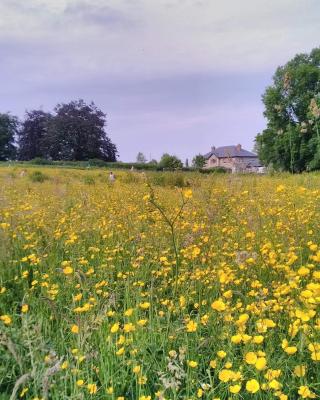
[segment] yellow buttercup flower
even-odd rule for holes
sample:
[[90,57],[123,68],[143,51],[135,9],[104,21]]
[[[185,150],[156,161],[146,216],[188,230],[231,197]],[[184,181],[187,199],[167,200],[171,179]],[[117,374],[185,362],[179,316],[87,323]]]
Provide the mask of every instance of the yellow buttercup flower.
[[217,365],[217,361],[215,360],[211,360],[209,364],[210,366],[210,368],[215,369]]
[[131,308],[129,309],[127,309],[124,313],[124,315],[128,317],[132,316],[134,310]]
[[5,325],[10,325],[12,322],[12,318],[8,315],[2,315],[1,314],[0,319]]
[[128,324],[124,324],[123,329],[123,330],[125,333],[134,332],[136,328],[135,327],[133,324],[134,323],[126,323]]
[[258,357],[254,365],[255,365],[255,368],[260,371],[264,370],[266,368],[267,362],[265,357]]
[[211,308],[216,311],[220,312],[226,310],[226,304],[221,300],[217,300],[215,301],[211,304]]
[[189,361],[188,362],[188,366],[191,368],[196,368],[198,365],[199,364],[195,361],[191,361],[193,360]]
[[97,390],[97,385],[93,383],[88,383],[87,385],[87,389],[90,394],[96,394],[98,389]]
[[198,325],[195,321],[190,320],[186,325],[186,328],[187,332],[192,333],[192,332],[196,332],[197,328],[197,324]]
[[21,312],[23,313],[27,313],[29,309],[29,308],[28,304],[23,304],[21,308]]
[[186,199],[191,199],[193,195],[193,193],[191,189],[185,191],[184,192],[183,194]]
[[288,355],[292,355],[296,353],[298,349],[297,348],[296,346],[289,346],[284,349],[284,350]]
[[222,359],[226,357],[227,353],[225,351],[221,350],[217,352],[218,357]]
[[118,356],[122,356],[125,352],[125,348],[123,347],[120,348],[120,349],[116,351],[116,355]]
[[305,365],[297,365],[294,369],[294,375],[296,375],[298,377],[304,377],[306,373],[306,369]]
[[235,385],[231,385],[229,388],[229,389],[232,394],[236,394],[240,392],[241,389],[241,385],[237,384]]
[[79,326],[74,324],[74,325],[71,326],[71,332],[75,334],[78,334],[79,332]]
[[254,336],[252,341],[254,341],[252,342],[256,344],[260,344],[264,341],[264,337],[261,335],[256,335],[258,336]]
[[298,392],[298,393],[303,399],[310,398],[316,398],[315,392],[314,394],[307,386],[300,386]]
[[257,355],[253,352],[249,352],[245,354],[245,360],[247,364],[254,365],[257,361]]
[[219,371],[218,378],[219,376],[219,380],[225,383],[231,381],[233,377],[233,372],[231,370],[227,369],[221,369],[223,370]]
[[249,393],[253,393],[253,394],[259,391],[260,389],[260,385],[258,381],[254,379],[252,379],[246,382],[246,389]]
[[137,365],[133,367],[133,372],[136,374],[140,373],[141,369],[141,366]]
[[73,268],[69,266],[68,266],[64,268],[63,267],[63,272],[65,275],[69,275],[73,273]]
[[117,322],[113,324],[110,330],[111,333],[117,333],[119,329],[120,325],[118,322]]

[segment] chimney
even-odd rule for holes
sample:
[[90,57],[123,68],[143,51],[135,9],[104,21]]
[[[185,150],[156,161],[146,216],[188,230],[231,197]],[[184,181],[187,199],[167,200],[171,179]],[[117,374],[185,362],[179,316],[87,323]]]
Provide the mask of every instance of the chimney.
[[242,148],[241,145],[242,144],[237,144],[236,148],[237,152],[240,152]]
[[211,149],[212,152],[214,152],[216,148],[215,146],[212,146]]

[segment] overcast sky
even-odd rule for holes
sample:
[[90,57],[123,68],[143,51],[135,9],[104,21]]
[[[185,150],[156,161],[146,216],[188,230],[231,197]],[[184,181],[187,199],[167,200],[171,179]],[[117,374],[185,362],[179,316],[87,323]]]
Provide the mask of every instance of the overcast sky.
[[240,143],[250,151],[253,147],[255,135],[265,127],[261,97],[277,66],[283,64],[298,52],[307,52],[320,44],[320,0],[314,0],[0,0],[0,112],[10,111],[22,118],[26,109],[41,108],[50,112],[57,103],[82,98],[87,101],[93,100],[108,116],[108,134],[118,147],[121,161],[133,161],[140,150],[151,158],[159,158],[163,152],[173,153],[184,159],[209,151],[212,145],[218,146]]

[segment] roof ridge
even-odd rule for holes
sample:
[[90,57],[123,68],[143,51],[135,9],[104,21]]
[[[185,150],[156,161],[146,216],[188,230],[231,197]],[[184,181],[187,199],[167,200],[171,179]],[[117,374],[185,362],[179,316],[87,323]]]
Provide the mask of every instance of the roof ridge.
[[241,157],[254,158],[258,158],[258,155],[248,150],[244,149],[238,145],[228,145],[224,146],[222,146],[215,148],[214,146],[209,153],[205,154],[205,158],[209,158],[213,155],[214,155],[218,158],[230,157],[231,158]]

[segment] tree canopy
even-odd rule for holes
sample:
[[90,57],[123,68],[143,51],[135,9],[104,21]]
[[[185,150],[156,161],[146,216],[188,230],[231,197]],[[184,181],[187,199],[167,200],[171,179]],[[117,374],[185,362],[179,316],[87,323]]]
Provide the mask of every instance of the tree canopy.
[[97,158],[106,161],[116,161],[117,153],[116,147],[111,141],[105,132],[106,116],[94,103],[86,104],[83,100],[79,100],[64,104],[58,104],[55,109],[55,116],[50,120],[44,146],[45,157],[57,160],[85,160]]
[[171,169],[178,169],[183,167],[183,164],[181,160],[174,155],[169,155],[168,153],[164,153],[166,154],[163,154],[159,163],[160,168]]
[[[14,132],[18,137],[18,158],[21,160],[30,160],[38,157],[53,160],[61,160],[80,161],[92,159],[98,159],[111,162],[116,161],[117,157],[117,149],[110,139],[107,135],[105,130],[106,122],[106,116],[94,103],[86,104],[83,100],[79,100],[64,104],[58,104],[55,108],[53,114],[45,112],[41,110],[32,110],[27,112],[19,130],[16,123]],[[17,121],[16,118],[11,121]]]
[[206,160],[204,156],[200,154],[199,154],[195,156],[192,161],[192,165],[194,168],[198,168],[201,169],[205,166]]
[[273,84],[267,88],[262,98],[265,108],[264,115],[267,120],[267,128],[256,136],[256,147],[260,160],[266,165],[271,165],[277,169],[295,172],[320,168],[320,138],[319,134],[320,104],[320,48],[316,48],[309,54],[299,54],[282,67],[278,67],[273,78]]
[[46,144],[46,137],[48,129],[48,125],[53,117],[50,113],[47,113],[41,110],[34,110],[26,112],[24,120],[18,134],[18,158],[21,160],[30,160],[39,157],[39,158],[44,156],[44,151]]

